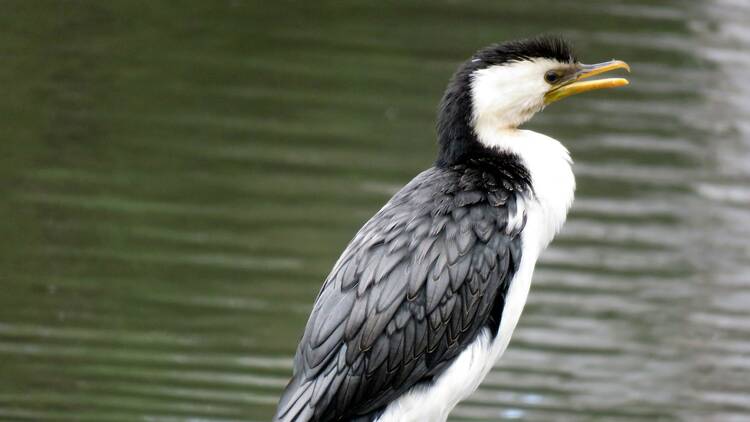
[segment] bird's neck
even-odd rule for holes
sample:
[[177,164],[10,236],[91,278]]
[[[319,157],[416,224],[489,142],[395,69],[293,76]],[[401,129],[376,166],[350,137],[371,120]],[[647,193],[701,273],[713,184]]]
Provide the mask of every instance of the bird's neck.
[[[499,151],[497,146],[504,146],[504,140],[516,139],[518,133],[523,132],[517,128],[533,115],[533,111],[506,110],[505,112],[491,112],[479,113],[472,109],[472,100],[468,90],[450,87],[446,92],[441,103],[437,124],[438,140],[440,147],[436,164],[440,166],[449,166]],[[503,152],[514,152],[511,145],[507,145]]]
[[529,130],[512,127],[499,127],[492,125],[476,125],[475,132],[478,143],[483,147],[501,153],[509,153],[518,156],[527,167],[531,167],[542,162],[554,163],[556,168],[560,166],[569,169],[572,162],[568,150],[558,141],[548,136]]

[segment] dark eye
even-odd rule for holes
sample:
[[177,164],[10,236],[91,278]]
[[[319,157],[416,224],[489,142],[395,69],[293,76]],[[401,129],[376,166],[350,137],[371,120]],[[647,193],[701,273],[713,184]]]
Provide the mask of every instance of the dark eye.
[[550,70],[545,73],[544,78],[546,82],[551,84],[555,83],[560,79],[560,75],[555,71]]

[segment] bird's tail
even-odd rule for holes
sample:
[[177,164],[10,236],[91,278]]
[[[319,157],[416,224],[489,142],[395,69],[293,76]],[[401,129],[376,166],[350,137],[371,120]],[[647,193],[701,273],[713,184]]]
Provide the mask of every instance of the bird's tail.
[[[322,422],[332,420],[320,415],[315,416],[315,407],[311,405],[310,401],[314,391],[315,384],[314,380],[308,380],[301,382],[298,376],[294,376],[290,381],[283,392],[277,406],[277,411],[272,421],[276,422]],[[382,414],[384,409],[380,408],[366,414],[355,416],[350,419],[346,419],[352,422],[375,422]]]
[[290,381],[281,395],[273,421],[276,422],[307,422],[312,420],[314,415],[314,408],[308,405],[313,392],[314,382],[307,381],[301,383],[298,376],[294,376]]

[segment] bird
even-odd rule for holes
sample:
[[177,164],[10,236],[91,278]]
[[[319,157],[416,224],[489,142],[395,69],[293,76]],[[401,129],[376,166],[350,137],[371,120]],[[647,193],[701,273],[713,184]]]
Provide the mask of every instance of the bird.
[[375,421],[380,422],[445,421],[453,408],[475,390],[507,347],[526,302],[537,258],[561,229],[573,201],[576,184],[570,154],[559,140],[519,127],[548,105],[578,93],[630,84],[625,78],[587,79],[617,69],[631,70],[626,62],[616,60],[590,65],[580,63],[569,41],[555,34],[493,44],[480,50],[458,67],[448,84],[438,108],[436,129],[438,154],[433,166],[411,179],[354,235],[320,289],[294,357],[293,374],[281,397],[273,420],[281,422]]

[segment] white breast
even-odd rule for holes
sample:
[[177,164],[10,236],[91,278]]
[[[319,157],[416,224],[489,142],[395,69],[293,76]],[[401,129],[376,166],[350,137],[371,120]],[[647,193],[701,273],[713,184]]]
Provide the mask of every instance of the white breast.
[[485,127],[478,123],[477,132],[480,142],[487,146],[516,154],[530,172],[534,196],[527,205],[529,211],[538,213],[535,217],[541,218],[538,236],[539,250],[543,250],[560,229],[565,221],[569,209],[573,201],[575,188],[575,180],[571,166],[572,162],[568,150],[558,141],[545,135],[528,130],[510,129],[497,129],[491,126]]
[[497,336],[493,339],[489,330],[485,329],[432,385],[414,389],[390,404],[377,422],[398,422],[445,421],[456,404],[470,395],[476,389],[506,348],[519,319],[527,298],[535,265],[539,254],[561,228],[573,199],[575,183],[568,151],[557,141],[544,135],[525,130],[496,130],[478,133],[480,140],[485,145],[515,153],[524,163],[531,175],[534,194],[526,198],[519,211],[527,213],[527,223],[521,235],[523,247],[519,269],[511,282],[506,298],[506,302]]

